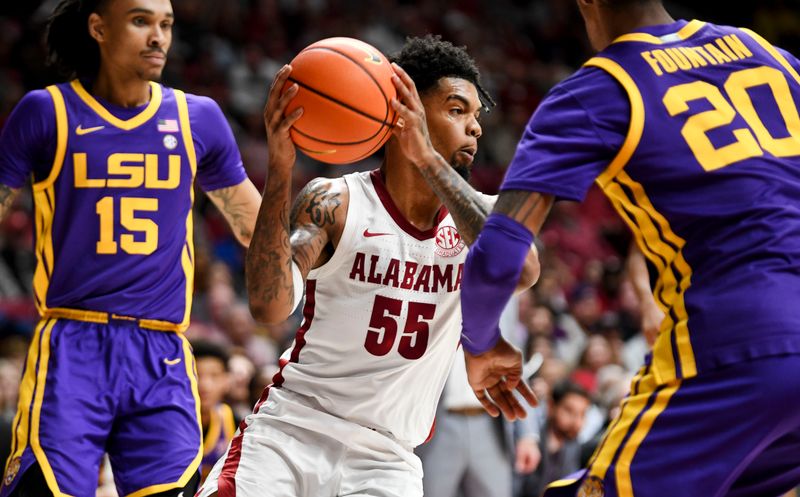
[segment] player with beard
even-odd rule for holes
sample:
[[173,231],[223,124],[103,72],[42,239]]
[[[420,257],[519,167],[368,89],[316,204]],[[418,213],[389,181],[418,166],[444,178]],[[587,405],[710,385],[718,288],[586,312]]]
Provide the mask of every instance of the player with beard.
[[[308,183],[290,211],[290,189],[295,152],[288,130],[302,114],[301,108],[284,117],[284,110],[298,89],[296,84],[280,94],[292,68],[285,66],[275,78],[265,113],[269,147],[269,177],[247,261],[247,285],[253,315],[264,323],[285,321],[305,291],[304,320],[291,348],[280,359],[281,368],[250,416],[244,420],[225,457],[220,459],[198,495],[287,496],[349,495],[422,496],[421,465],[413,449],[431,435],[436,405],[458,348],[461,326],[459,290],[466,253],[494,202],[466,183],[481,134],[480,114],[492,101],[480,85],[478,70],[466,51],[436,37],[410,39],[394,58],[399,101],[392,101],[403,121],[387,144],[381,168],[334,179],[320,178]],[[538,278],[538,256],[532,246],[518,288],[528,288]],[[510,347],[496,347],[493,357],[498,364],[518,365],[522,358]],[[505,414],[511,420],[526,414],[509,390]],[[532,405],[536,397],[519,377],[518,389]],[[426,150],[423,160],[405,155],[408,148]]]

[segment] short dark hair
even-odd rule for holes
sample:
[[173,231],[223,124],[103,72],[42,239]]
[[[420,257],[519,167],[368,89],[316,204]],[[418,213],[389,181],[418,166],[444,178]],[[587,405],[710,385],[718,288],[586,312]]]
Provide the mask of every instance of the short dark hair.
[[474,84],[478,91],[480,100],[487,110],[495,105],[494,101],[481,85],[480,80],[480,74],[475,62],[468,54],[465,47],[457,47],[447,41],[442,40],[441,36],[429,34],[423,37],[409,37],[400,52],[394,54],[389,58],[392,62],[396,63],[406,71],[415,83],[418,92],[422,94],[436,86],[441,78],[450,77],[463,79]]
[[568,395],[572,394],[581,396],[590,401],[592,400],[589,392],[579,385],[571,381],[566,380],[560,382],[553,386],[551,394],[554,404],[557,405]]
[[191,344],[194,356],[196,359],[207,358],[212,358],[220,360],[223,364],[226,372],[228,370],[229,354],[221,345],[205,340],[192,340]]
[[48,56],[47,64],[55,68],[60,74],[68,78],[83,77],[92,78],[96,76],[100,66],[100,52],[96,41],[90,36],[87,25],[90,14],[102,11],[111,0],[61,0],[54,10],[48,20],[46,31],[46,41]]

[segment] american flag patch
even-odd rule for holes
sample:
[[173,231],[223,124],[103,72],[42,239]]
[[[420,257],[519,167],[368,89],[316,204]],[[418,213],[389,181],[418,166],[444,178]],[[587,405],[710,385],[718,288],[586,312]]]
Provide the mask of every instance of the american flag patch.
[[159,119],[158,122],[157,128],[159,132],[178,132],[178,123],[176,119]]

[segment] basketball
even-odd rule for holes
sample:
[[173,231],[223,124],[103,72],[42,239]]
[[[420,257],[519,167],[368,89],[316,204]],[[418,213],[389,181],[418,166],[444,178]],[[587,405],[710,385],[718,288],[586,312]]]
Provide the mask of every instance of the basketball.
[[286,115],[302,105],[304,113],[289,131],[295,145],[308,156],[323,162],[334,164],[347,164],[369,157],[387,141],[397,117],[390,105],[391,99],[396,98],[396,90],[391,80],[394,73],[387,58],[377,49],[360,40],[343,37],[337,37],[322,40],[312,44],[300,52],[291,62],[292,70],[284,90],[294,83],[299,85],[297,94],[285,110]]

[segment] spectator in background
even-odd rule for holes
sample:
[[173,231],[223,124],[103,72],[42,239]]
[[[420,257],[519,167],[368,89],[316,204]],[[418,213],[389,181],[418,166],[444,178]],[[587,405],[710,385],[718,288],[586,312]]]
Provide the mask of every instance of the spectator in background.
[[540,439],[541,462],[535,472],[523,480],[522,497],[539,497],[547,484],[579,469],[581,460],[581,447],[577,438],[583,426],[586,414],[591,404],[591,398],[586,390],[571,382],[561,382],[554,386],[547,403],[548,409],[547,420],[542,429]]
[[222,346],[207,341],[193,341],[192,346],[198,378],[198,389],[200,400],[201,423],[203,431],[203,455],[200,468],[202,482],[210,471],[217,459],[223,455],[235,431],[237,423],[232,410],[230,406],[223,402],[230,388],[230,381],[228,367],[229,355]]

